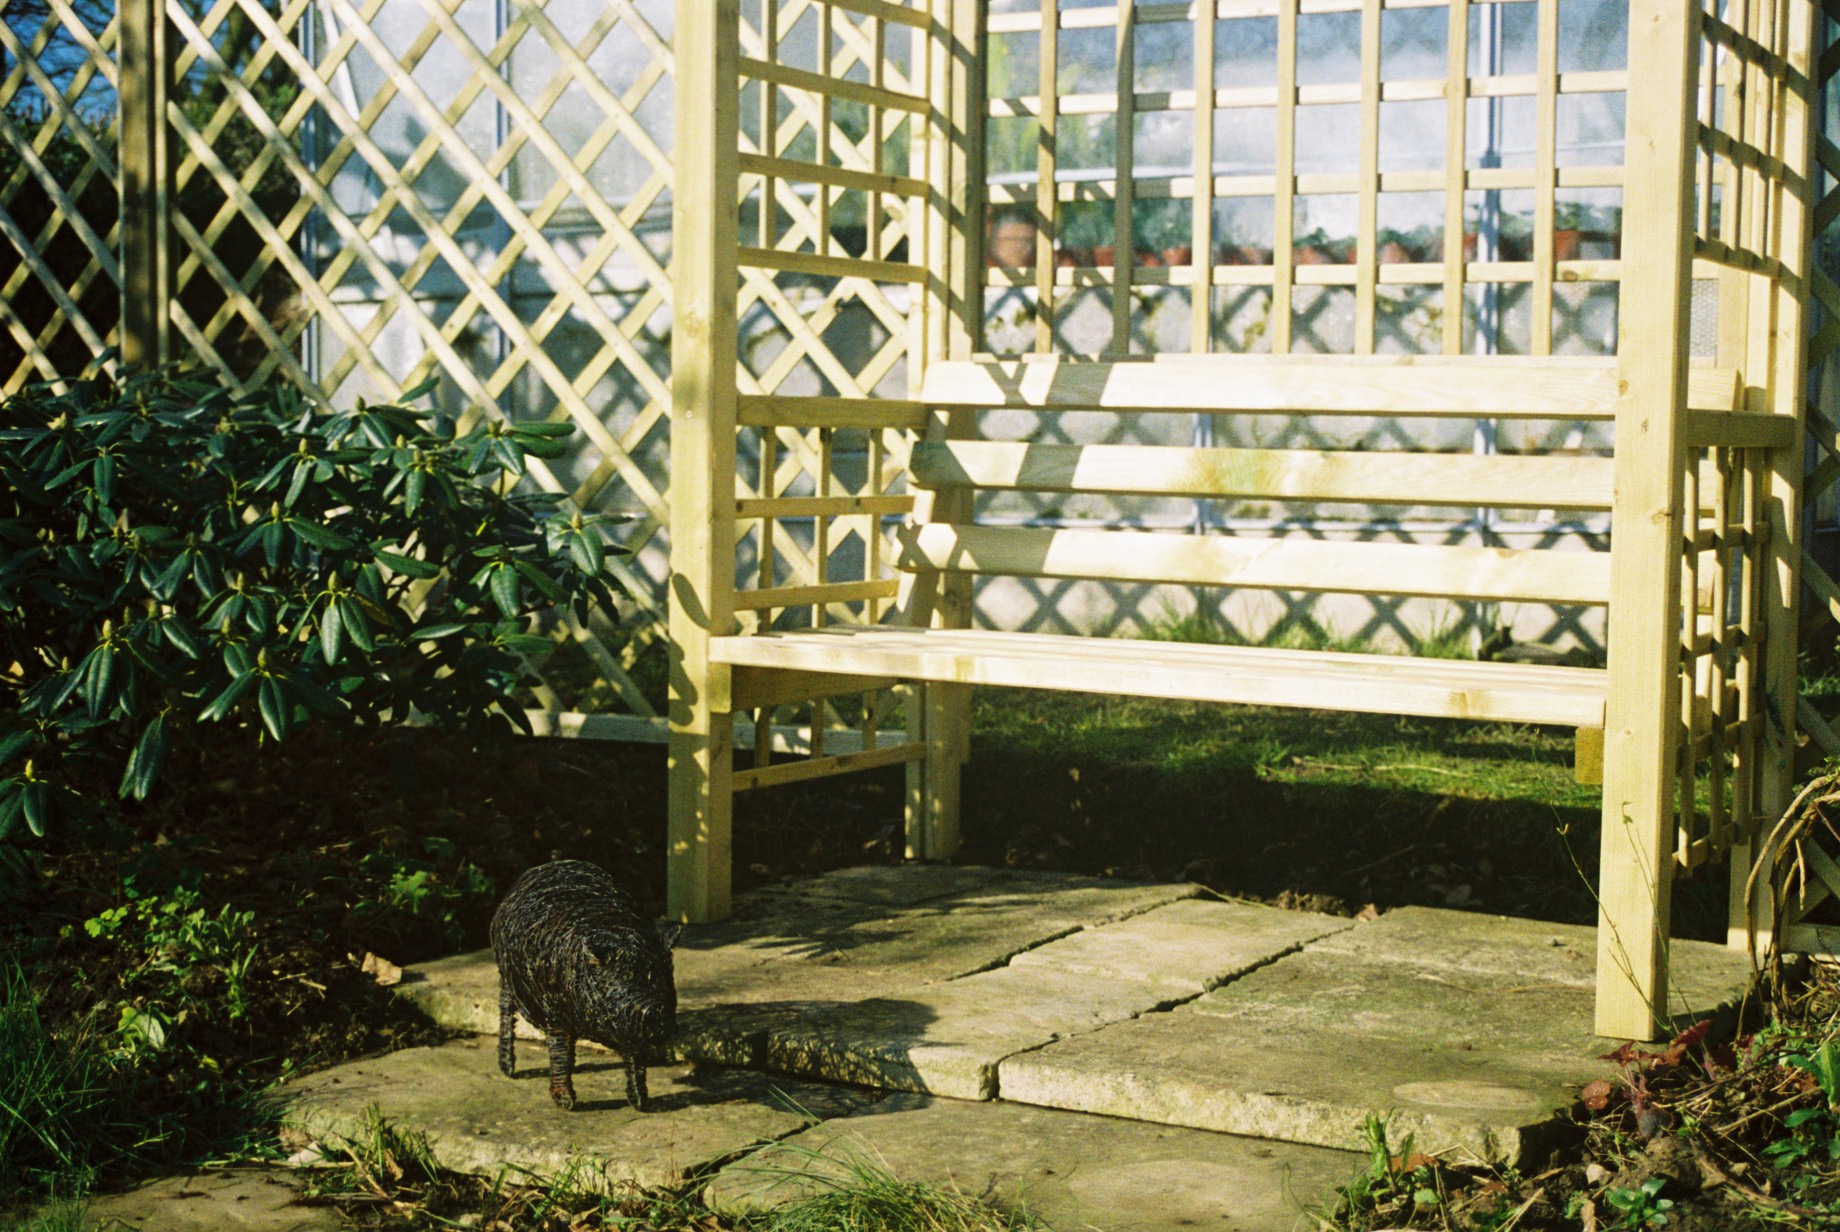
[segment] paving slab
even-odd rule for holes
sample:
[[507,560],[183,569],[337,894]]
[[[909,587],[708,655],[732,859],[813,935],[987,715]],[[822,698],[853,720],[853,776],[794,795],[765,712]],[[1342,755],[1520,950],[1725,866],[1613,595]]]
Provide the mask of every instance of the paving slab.
[[823,1191],[827,1181],[847,1177],[853,1160],[883,1168],[902,1180],[951,1188],[1007,1206],[1022,1205],[1060,1232],[1091,1228],[1114,1232],[1185,1232],[1197,1227],[1234,1232],[1294,1232],[1304,1208],[1331,1195],[1333,1186],[1347,1181],[1363,1158],[1357,1154],[1003,1103],[969,1103],[902,1093],[846,1118],[825,1123],[731,1164],[713,1177],[704,1197],[718,1209],[750,1209],[773,1205]]
[[[1595,989],[1596,928],[1422,907],[1407,907],[1391,910],[1370,925],[1346,931],[1312,944],[1314,952],[1418,963],[1460,983],[1466,973],[1500,975],[1522,984],[1560,984]],[[1748,984],[1752,976],[1748,955],[1712,943],[1676,941],[1672,943],[1671,1012],[1682,1027],[1731,1001],[1734,987]]]
[[340,1232],[350,1226],[337,1209],[298,1204],[298,1180],[274,1169],[236,1168],[163,1178],[122,1193],[92,1196],[84,1205],[83,1227],[98,1232]]
[[581,1103],[573,1113],[557,1109],[548,1097],[546,1060],[540,1044],[518,1046],[518,1080],[508,1080],[497,1071],[495,1045],[490,1039],[467,1039],[431,1048],[411,1049],[317,1073],[281,1088],[288,1122],[319,1139],[353,1136],[372,1106],[397,1128],[425,1134],[436,1162],[448,1170],[490,1173],[505,1165],[553,1176],[574,1163],[585,1184],[667,1186],[756,1145],[797,1133],[816,1119],[840,1116],[859,1109],[873,1097],[859,1090],[794,1082],[743,1070],[682,1066],[651,1068],[648,1077],[654,1112],[637,1113],[625,1102],[623,1069],[613,1056],[582,1054],[573,1080]]
[[1193,997],[1271,962],[1311,942],[1355,926],[1351,919],[1227,901],[1191,899],[1162,906],[1104,926],[1086,928],[1015,956],[1010,967],[1060,972],[1073,977],[1114,982],[1143,982],[1158,985],[1174,996]]
[[[1416,908],[1335,934],[1176,1008],[1008,1058],[999,1065],[998,1090],[1003,1099],[1326,1146],[1356,1147],[1365,1115],[1391,1112],[1396,1134],[1415,1133],[1420,1149],[1466,1151],[1525,1165],[1536,1161],[1553,1142],[1556,1119],[1574,1105],[1580,1085],[1612,1069],[1597,1056],[1614,1045],[1592,1034],[1592,983],[1578,978],[1564,954],[1587,930]],[[1737,1000],[1749,983],[1746,957],[1705,943],[1675,942],[1676,975],[1697,1010]]]

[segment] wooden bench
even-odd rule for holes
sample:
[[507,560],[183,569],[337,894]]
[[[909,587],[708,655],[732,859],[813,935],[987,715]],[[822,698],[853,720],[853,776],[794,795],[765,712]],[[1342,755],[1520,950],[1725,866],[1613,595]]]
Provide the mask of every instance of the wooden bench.
[[[1285,450],[960,439],[980,412],[1007,409],[1138,414],[1435,415],[1603,419],[1615,413],[1616,372],[1604,363],[1476,360],[1225,357],[1140,363],[976,362],[935,364],[920,400],[944,418],[935,438],[916,443],[908,474],[922,501],[902,535],[897,567],[914,578],[897,623],[714,638],[711,658],[737,668],[736,697],[765,696],[766,675],[786,671],[968,685],[985,684],[1265,705],[1282,705],[1602,728],[1606,673],[1596,669],[1077,637],[967,628],[963,613],[941,607],[949,579],[997,576],[1598,606],[1609,602],[1610,562],[1607,553],[1295,538],[1245,538],[1138,529],[1064,529],[978,523],[974,494],[1002,491],[1098,496],[1565,509],[1601,513],[1611,510],[1614,462],[1610,457],[1457,455],[1399,451]],[[936,803],[912,843],[919,854],[943,858],[957,846],[955,808]],[[1698,383],[1710,399],[1722,389],[1715,374]],[[863,682],[836,680],[824,692],[854,691]]]
[[[969,689],[989,685],[1564,726],[1580,732],[1581,771],[1601,747],[1612,669],[1084,637],[971,627],[973,579],[1002,576],[1604,607],[1611,603],[1613,554],[1572,549],[1224,536],[1137,528],[1069,529],[979,522],[977,495],[1008,492],[1563,510],[1615,515],[1619,458],[1577,455],[1509,456],[1412,451],[1258,449],[980,439],[989,411],[1480,418],[1606,421],[1617,416],[1624,384],[1610,360],[1227,356],[1130,362],[938,362],[929,369],[919,401],[932,425],[914,447],[909,469],[915,512],[899,534],[900,605],[891,622],[717,636],[708,641],[710,664],[728,671],[709,699],[724,714],[917,681],[924,699],[914,740],[734,776],[744,786],[907,760],[910,764],[909,856],[946,859],[959,845],[959,769],[968,752]],[[1678,424],[1685,443],[1781,447],[1795,430],[1789,419],[1745,413],[1744,391],[1732,372],[1694,369]],[[1611,919],[1618,946],[1650,946],[1666,911]],[[1666,885],[1668,870],[1612,865],[1605,877]],[[1625,1012],[1621,1034],[1640,1034]]]

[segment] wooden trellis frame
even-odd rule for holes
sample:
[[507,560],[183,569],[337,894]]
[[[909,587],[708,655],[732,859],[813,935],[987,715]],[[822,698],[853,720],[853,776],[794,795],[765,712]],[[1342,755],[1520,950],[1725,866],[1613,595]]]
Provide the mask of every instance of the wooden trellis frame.
[[[1331,413],[1438,413],[1431,403],[1526,416],[1549,395],[1582,419],[1614,420],[1614,538],[1608,577],[1610,667],[1600,673],[1604,791],[1598,1023],[1605,1034],[1652,1036],[1665,990],[1670,882],[1729,852],[1742,879],[1760,821],[1785,804],[1791,779],[1802,468],[1802,339],[1808,308],[1815,6],[1805,0],[1741,0],[1714,8],[1632,0],[1627,65],[1614,71],[1560,71],[1558,0],[1509,0],[1535,15],[1534,72],[1477,79],[1466,60],[1476,4],[1428,5],[1420,0],[1223,0],[987,13],[979,0],[681,2],[679,53],[699,66],[680,86],[712,105],[680,120],[680,311],[696,297],[696,327],[678,336],[675,540],[672,909],[690,919],[727,911],[728,803],[732,790],[904,760],[909,764],[909,854],[947,856],[957,843],[957,770],[966,753],[969,681],[1083,688],[1135,687],[1092,643],[971,630],[972,572],[1129,577],[1259,576],[1313,588],[1295,569],[1320,551],[1274,553],[1272,572],[1241,569],[1254,556],[1206,549],[1103,548],[1094,533],[978,528],[971,495],[1020,462],[1048,492],[1273,491],[1337,492],[1332,454],[1235,458],[1232,479],[1102,478],[1111,464],[1145,465],[1154,450],[1063,445],[950,449],[983,409]],[[1301,291],[1334,286],[1353,296],[1353,360],[1377,350],[1376,308],[1388,288],[1422,286],[1456,301],[1477,283],[1522,284],[1532,305],[1529,350],[1551,356],[1557,289],[1580,281],[1622,284],[1617,359],[1469,360],[1459,314],[1447,313],[1437,341],[1448,367],[1401,370],[1392,401],[1380,366],[1352,371],[1306,358],[1291,325]],[[736,314],[785,273],[835,279],[827,306],[895,278],[923,283],[909,307],[908,389],[891,397],[849,377],[816,398],[734,366]],[[737,521],[799,510],[820,521],[862,512],[887,489],[857,480],[838,504],[833,434],[843,426],[871,432],[896,467],[910,432],[930,440],[900,558],[922,581],[894,577],[891,557],[866,552],[847,581],[829,570],[823,531],[796,586],[770,567],[737,580],[737,547],[778,541]],[[829,252],[832,193],[886,173],[871,162],[832,170],[833,110],[847,97],[928,114],[931,151],[915,164],[930,245],[919,262]],[[1135,368],[1134,288],[1270,287],[1272,360],[1208,360],[1221,343],[1198,304],[1182,366]],[[734,772],[732,721],[802,700],[815,732],[839,717],[830,702],[906,681],[923,681],[900,715],[906,733],[880,746],[876,703],[856,750]],[[925,12],[940,65],[909,98],[875,95],[829,71],[828,50],[800,68],[783,63],[799,18],[866,28]],[[1341,671],[1366,708],[1405,705],[1413,713],[1476,713],[1492,665],[1441,669],[1464,700],[1384,701],[1389,668],[1375,661],[1231,649],[1236,662],[1298,684],[1291,704],[1323,704]],[[1621,164],[1559,166],[1555,124],[1566,98],[1625,93],[1628,139]],[[1467,167],[1469,100],[1503,95],[1533,100],[1537,143],[1530,167]],[[1390,13],[1444,7],[1448,44],[1444,78],[1399,81],[1382,66],[1380,29]],[[1379,151],[1383,106],[1443,100],[1446,164],[1435,172],[1383,168]],[[1383,260],[1380,223],[1387,192],[1443,192],[1444,247],[1435,260]],[[1623,190],[1621,252],[1586,256],[1557,251],[1554,221],[1562,192]],[[1533,225],[1525,253],[1466,253],[1461,239],[1467,195],[1506,189],[1531,194]],[[740,102],[750,90],[811,95],[804,167],[749,147]],[[1278,48],[1272,85],[1223,87],[1215,78],[1215,21],[1274,16]],[[1275,175],[1217,175],[1211,146],[1216,113],[1251,106],[1275,112]],[[1344,84],[1300,81],[1298,23],[1329,12],[1353,14],[1361,33],[1358,79]],[[1345,262],[1307,264],[1293,240],[1294,202],[1328,192],[1356,198],[1354,244]],[[1135,78],[1134,40],[1148,24],[1195,22],[1193,89],[1145,90]],[[980,361],[986,290],[1024,288],[1035,300],[1034,364]],[[1134,116],[1194,111],[1197,137],[1191,174],[1147,176],[1134,165]],[[1157,695],[1252,697],[1217,652],[1197,647],[1144,664]],[[1353,173],[1320,174],[1299,168],[1298,115],[1318,104],[1354,108]],[[1213,203],[1236,195],[1272,198],[1273,249],[1264,263],[1219,259]],[[1056,173],[1057,135],[1070,116],[1105,114],[1115,124],[1112,175],[1072,180]],[[1074,29],[1110,31],[1115,58],[1111,91],[1068,95],[1057,85],[1058,42]],[[1188,200],[1190,259],[1155,266],[1135,260],[1137,204]],[[983,174],[984,125],[1020,118],[1036,123],[1034,178],[993,188]],[[1036,93],[985,98],[985,40],[1029,33],[1040,50]],[[1110,292],[1110,337],[1072,364],[1056,318],[1060,300],[1095,286]],[[757,473],[766,484],[790,444],[813,494],[790,498],[736,484],[736,442],[770,424]],[[1056,235],[1070,204],[1110,209],[1112,261],[1068,261]],[[727,201],[772,198],[802,181],[817,195],[784,199],[789,228],[741,239]],[[1012,249],[985,249],[987,206],[1033,213],[1032,259],[1006,269]],[[1716,351],[1695,360],[1690,344],[1694,282],[1717,283]],[[1509,713],[1533,714],[1546,677],[1498,675]],[[898,615],[933,626],[868,636],[892,591]],[[1401,593],[1468,594],[1454,577],[1400,580]],[[1554,676],[1554,714],[1591,709]],[[1174,449],[1176,472],[1228,460]],[[829,620],[850,621],[866,635],[824,636]],[[1734,900],[1734,937],[1757,922]]]

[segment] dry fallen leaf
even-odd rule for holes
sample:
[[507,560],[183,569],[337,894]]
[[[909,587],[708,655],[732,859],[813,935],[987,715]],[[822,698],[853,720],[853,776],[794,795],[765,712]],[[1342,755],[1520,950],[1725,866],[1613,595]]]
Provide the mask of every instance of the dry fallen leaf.
[[393,986],[401,982],[404,973],[400,967],[386,959],[367,951],[360,965],[360,969],[363,973],[372,975],[378,985],[386,987]]
[[1586,1107],[1593,1111],[1602,1111],[1607,1107],[1612,1091],[1611,1085],[1608,1081],[1599,1079],[1587,1084],[1581,1092],[1581,1098]]
[[1355,915],[1354,920],[1361,922],[1371,922],[1378,919],[1380,914],[1376,904],[1370,903],[1365,906]]

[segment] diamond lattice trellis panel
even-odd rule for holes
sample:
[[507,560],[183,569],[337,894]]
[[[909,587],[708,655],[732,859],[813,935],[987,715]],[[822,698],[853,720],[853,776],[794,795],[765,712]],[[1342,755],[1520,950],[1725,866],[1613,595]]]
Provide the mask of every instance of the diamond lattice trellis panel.
[[[923,154],[929,18],[921,6],[832,4],[825,0],[752,0],[742,5],[740,123],[739,374],[738,613],[750,627],[879,620],[894,598],[892,527],[913,505],[904,485],[909,435],[919,413],[910,398],[923,239],[917,232],[926,188],[915,163]],[[774,765],[767,728],[776,718],[808,729],[814,754],[843,739],[854,749],[872,748],[895,712],[885,696],[816,700],[757,712],[755,742],[760,760],[741,785],[764,785],[807,770]]]
[[335,404],[390,398],[432,379],[437,405],[450,413],[573,422],[577,451],[552,465],[533,464],[533,481],[584,508],[632,515],[617,538],[635,555],[614,564],[633,600],[631,611],[556,630],[563,647],[544,666],[539,701],[550,710],[621,710],[650,717],[659,698],[636,681],[642,659],[660,654],[664,456],[668,442],[670,12],[661,0],[513,0],[190,0],[168,4],[177,86],[165,112],[171,135],[171,353],[201,361],[240,385],[291,379]]
[[62,380],[90,368],[116,343],[122,274],[118,260],[120,181],[116,108],[118,23],[115,4],[88,0],[55,0],[32,6],[0,0],[0,392],[11,392],[30,382]]

